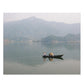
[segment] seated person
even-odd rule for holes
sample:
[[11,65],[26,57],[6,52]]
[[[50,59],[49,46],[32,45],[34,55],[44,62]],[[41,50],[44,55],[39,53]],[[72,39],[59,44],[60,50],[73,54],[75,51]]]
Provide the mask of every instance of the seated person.
[[46,56],[46,52],[45,51],[43,55]]
[[50,54],[49,52],[49,56],[53,56],[55,55],[51,52]]

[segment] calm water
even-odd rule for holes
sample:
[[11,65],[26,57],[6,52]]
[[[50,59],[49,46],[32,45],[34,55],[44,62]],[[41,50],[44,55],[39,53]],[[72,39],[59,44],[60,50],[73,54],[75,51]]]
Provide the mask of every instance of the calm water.
[[[4,74],[80,74],[80,45],[78,43],[68,44],[51,44],[43,43],[37,42],[39,43],[32,42],[34,43],[15,43],[5,44],[4,47]],[[49,54],[49,52],[53,52],[55,54],[64,54],[63,59],[47,59],[49,58],[44,59],[42,58],[43,52],[47,52],[45,53]]]

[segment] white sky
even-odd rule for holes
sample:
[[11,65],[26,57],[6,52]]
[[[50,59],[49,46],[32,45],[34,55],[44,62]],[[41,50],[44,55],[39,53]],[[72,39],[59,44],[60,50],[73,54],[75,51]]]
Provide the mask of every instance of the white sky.
[[62,22],[70,24],[73,23],[80,23],[80,13],[4,13],[4,22],[15,21],[15,20],[19,20],[27,18],[34,16],[38,18],[45,19],[43,20],[51,21]]

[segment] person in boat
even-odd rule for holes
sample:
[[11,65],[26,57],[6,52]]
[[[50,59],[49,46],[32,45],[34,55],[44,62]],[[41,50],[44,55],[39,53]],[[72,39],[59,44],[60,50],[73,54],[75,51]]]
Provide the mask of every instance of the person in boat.
[[49,56],[53,56],[55,55],[51,52],[50,54],[49,52]]
[[45,51],[43,55],[46,56],[46,52]]

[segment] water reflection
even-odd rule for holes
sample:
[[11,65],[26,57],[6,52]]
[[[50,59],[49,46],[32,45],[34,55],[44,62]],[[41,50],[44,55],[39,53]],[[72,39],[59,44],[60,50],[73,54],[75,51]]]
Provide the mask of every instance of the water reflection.
[[[75,43],[75,45],[61,44],[57,44],[52,46],[52,44],[49,45],[47,44],[44,45],[40,43],[31,43],[33,44],[25,43],[14,43],[12,44],[4,45],[4,73],[7,74],[62,74],[60,73],[64,74],[68,73],[69,75],[69,73],[73,74],[78,73],[79,75],[80,71],[80,45],[76,45]],[[58,52],[61,50],[64,52],[62,54],[64,54],[63,58],[42,58],[43,52],[47,52],[48,53],[53,52],[54,54],[58,54]],[[60,54],[62,53],[59,53]]]
[[45,62],[44,64],[38,65],[35,67],[31,66],[18,63],[14,62],[9,62],[5,61],[4,66],[4,74],[80,74],[80,61],[76,60],[63,60],[63,61],[49,62]]
[[80,43],[65,43],[67,42],[63,43],[52,43],[42,42],[41,44],[47,48],[54,49],[57,47],[58,48],[65,47],[67,49],[76,49],[76,48],[80,49]]
[[65,60],[63,58],[47,58],[43,57],[43,59],[44,63],[47,59],[50,61],[53,61],[54,59],[57,60],[55,59]]

